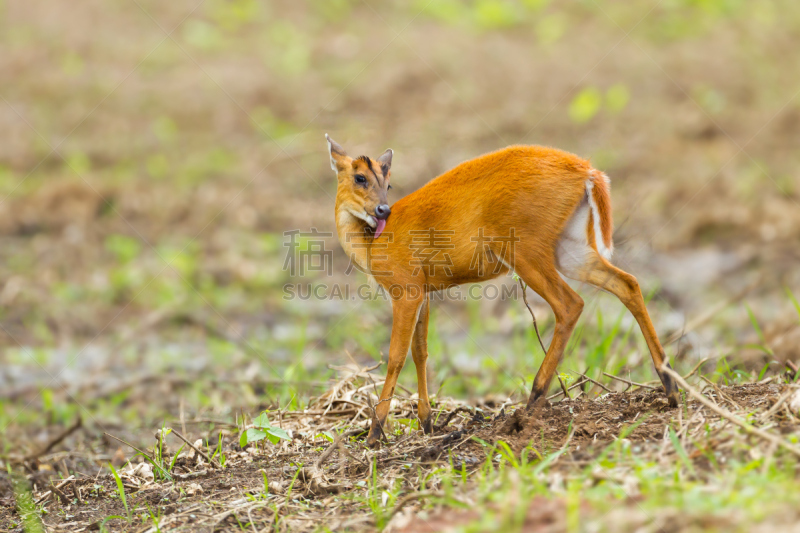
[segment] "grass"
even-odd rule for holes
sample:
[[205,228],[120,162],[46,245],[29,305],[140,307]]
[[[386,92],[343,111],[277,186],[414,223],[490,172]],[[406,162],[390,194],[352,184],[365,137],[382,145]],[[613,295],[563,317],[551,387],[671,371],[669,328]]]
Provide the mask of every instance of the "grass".
[[25,533],[41,533],[44,531],[41,520],[41,510],[37,508],[27,481],[23,477],[11,472],[9,466],[9,474],[12,485],[17,508],[17,514],[22,523],[20,524],[12,524],[12,528],[21,525]]
[[[529,508],[539,498],[563,502],[566,509],[567,531],[607,531],[652,523],[653,516],[679,512],[685,524],[710,524],[716,521],[718,528],[734,531],[747,531],[756,523],[771,515],[792,519],[791,510],[797,488],[797,460],[790,455],[779,455],[748,459],[749,443],[737,442],[737,456],[721,464],[713,461],[702,467],[695,465],[707,460],[702,454],[692,461],[671,427],[669,441],[675,453],[666,461],[654,461],[654,456],[625,441],[624,435],[601,451],[584,467],[563,467],[557,464],[563,452],[556,451],[542,457],[528,449],[518,459],[501,441],[480,469],[469,473],[451,468],[436,471],[437,482],[445,494],[467,496],[471,502],[469,507],[482,509],[481,518],[463,525],[457,531],[474,532],[498,529],[511,532],[520,531]],[[371,508],[377,524],[382,524],[386,506],[377,506],[375,490],[371,485],[365,505]],[[692,450],[704,448],[702,442],[689,440],[686,445]],[[454,506],[446,498],[437,503],[438,510]],[[626,523],[620,512],[624,508],[631,518]],[[612,526],[616,519],[624,523]],[[464,505],[456,505],[454,509],[463,509]]]
[[172,474],[177,460],[185,445],[184,443],[173,456],[171,460],[164,454],[164,439],[171,433],[171,429],[166,428],[166,424],[162,424],[159,437],[153,447],[152,459],[146,456],[143,456],[154,466],[154,474],[158,479],[166,481],[172,480]]
[[131,524],[132,520],[132,513],[128,505],[127,498],[124,485],[117,471],[114,467],[113,464],[109,463],[109,468],[113,474],[117,489],[117,494],[124,507],[127,515],[123,517],[119,517],[113,516],[108,519],[118,518],[126,519],[129,525]]
[[[398,472],[375,462],[350,490],[326,499],[325,508],[347,507],[349,516],[367,515],[379,531],[388,524],[400,502],[422,502],[422,509],[414,514],[425,520],[442,516],[459,531],[468,532],[499,528],[510,531],[523,531],[532,508],[535,515],[556,521],[563,519],[566,531],[629,531],[652,526],[662,520],[676,521],[683,528],[714,528],[733,531],[747,531],[762,521],[779,524],[792,519],[799,466],[797,457],[748,438],[744,433],[717,420],[708,421],[691,416],[688,410],[682,417],[673,412],[664,439],[630,440],[631,435],[649,418],[647,413],[624,425],[612,440],[568,453],[564,443],[532,443],[518,452],[502,440],[492,444],[473,438],[483,447],[485,460],[477,466],[456,465],[455,454],[451,452],[443,463],[432,465],[412,461]],[[266,472],[262,470],[255,488],[242,487],[246,500],[281,515],[273,521],[292,523],[295,516],[319,511],[320,500],[295,487],[304,462],[286,463],[295,468],[285,493],[272,494]],[[110,515],[106,520],[121,519],[133,527],[136,521],[157,527],[163,515],[161,508],[132,502],[115,467],[109,466],[116,488],[116,498],[126,515]],[[263,464],[279,479],[287,474],[267,461]],[[401,440],[414,429],[404,426],[394,440]],[[156,449],[153,456],[165,463],[170,458]],[[237,527],[249,527],[241,515],[237,517]],[[175,486],[174,480],[162,479],[163,487]],[[292,512],[279,512],[280,507],[291,506]],[[214,454],[218,457],[223,449],[219,444]],[[396,447],[389,449],[390,454],[403,451]],[[325,445],[331,439],[317,435]],[[784,437],[797,442],[796,434]],[[572,435],[572,422],[566,432]],[[329,476],[337,469],[332,465]]]
[[[202,345],[180,346],[147,354],[145,362],[152,374],[175,373],[175,365],[184,365],[189,355],[207,354],[209,367],[235,370],[240,364],[258,365],[260,375],[277,381],[265,388],[252,384],[223,381],[209,388],[215,378],[204,371],[195,376],[189,372],[181,393],[188,403],[201,411],[225,404],[235,397],[248,403],[233,402],[228,405],[249,408],[264,400],[272,407],[293,410],[302,409],[309,397],[319,390],[303,383],[325,383],[333,371],[319,364],[308,364],[322,355],[346,347],[335,339],[322,342],[306,340],[280,341],[255,332],[243,341],[233,342],[213,336]],[[465,334],[457,318],[458,308],[449,306],[447,311],[433,309],[430,331],[430,393],[463,398],[496,395],[524,397],[543,356],[530,324],[530,317],[522,305],[506,310],[511,332],[500,331],[500,323],[478,322],[470,326],[470,334]],[[590,302],[573,335],[559,371],[574,378],[586,371],[590,377],[600,378],[602,370],[643,383],[657,379],[641,334],[629,315],[610,296]],[[80,394],[74,397],[80,404],[62,402],[53,389],[44,389],[40,399],[27,406],[9,402],[2,412],[4,432],[12,421],[15,426],[36,425],[41,421],[39,413],[43,411],[53,425],[70,423],[78,413],[100,420],[121,417],[135,424],[171,416],[156,404],[142,402],[129,390],[94,400]],[[385,355],[388,344],[389,328],[384,325],[376,330],[371,324],[348,319],[334,329],[307,316],[303,330],[313,327],[317,335],[330,331],[355,333],[350,339],[350,349],[363,356],[377,349]],[[738,383],[764,373],[768,369],[763,363],[754,370],[747,370],[732,362],[730,355],[716,358],[712,379],[725,384]],[[752,308],[746,307],[752,328],[760,342],[752,344],[768,355],[768,347]],[[400,383],[412,391],[416,390],[416,377],[413,363],[409,360],[401,373]],[[539,322],[545,345],[552,334],[553,322],[549,317]],[[388,305],[376,305],[370,312],[379,317],[388,315]],[[651,302],[651,312],[656,316],[669,310]],[[263,354],[286,350],[286,359]],[[787,300],[794,310],[793,295],[789,292]],[[224,408],[218,414],[225,416],[233,412]],[[251,346],[256,347],[259,355],[249,354]]]

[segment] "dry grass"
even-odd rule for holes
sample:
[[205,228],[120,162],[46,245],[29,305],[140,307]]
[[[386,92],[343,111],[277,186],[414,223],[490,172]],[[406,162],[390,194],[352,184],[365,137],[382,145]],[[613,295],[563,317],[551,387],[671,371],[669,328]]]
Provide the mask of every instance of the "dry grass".
[[[706,385],[676,409],[670,409],[661,393],[647,389],[607,393],[596,399],[576,398],[539,406],[532,413],[506,405],[478,410],[447,398],[436,402],[437,429],[430,437],[413,428],[415,403],[403,398],[394,399],[386,439],[379,450],[368,450],[361,439],[371,418],[369,405],[377,399],[368,369],[341,369],[340,379],[305,410],[269,413],[274,423],[290,433],[291,438],[273,446],[265,441],[240,449],[234,425],[215,430],[212,422],[207,435],[218,433],[220,454],[185,448],[174,436],[143,453],[172,465],[168,479],[159,476],[147,460],[119,469],[124,501],[111,474],[76,473],[58,484],[35,482],[32,495],[48,529],[81,531],[102,526],[114,530],[141,531],[262,529],[280,531],[355,531],[381,529],[388,531],[435,531],[456,527],[486,528],[486,516],[494,516],[495,523],[515,523],[526,531],[567,531],[572,516],[566,512],[573,482],[611,489],[602,499],[588,493],[581,499],[582,530],[659,530],[658,522],[643,509],[618,523],[610,517],[606,506],[615,499],[628,508],[648,498],[647,509],[659,506],[662,517],[678,510],[668,496],[645,493],[654,473],[667,478],[673,475],[688,487],[701,482],[709,492],[729,490],[719,473],[757,469],[764,481],[782,482],[782,472],[796,468],[798,417],[785,407],[800,392],[777,376],[752,384],[730,387]],[[713,519],[690,511],[680,518],[686,525],[709,519],[721,528],[735,527],[724,516],[727,502]],[[737,417],[748,420],[747,430],[767,436],[754,439],[729,422]],[[62,453],[31,458],[41,467],[57,464]],[[754,509],[744,508],[740,529],[752,523]],[[782,506],[770,520],[780,523],[792,506]],[[487,511],[485,516],[466,510],[481,504]],[[14,528],[14,519],[6,507],[4,522]],[[536,486],[520,487],[521,479],[536,479]],[[505,494],[505,504],[497,500],[496,495]],[[536,501],[536,512],[527,510]]]

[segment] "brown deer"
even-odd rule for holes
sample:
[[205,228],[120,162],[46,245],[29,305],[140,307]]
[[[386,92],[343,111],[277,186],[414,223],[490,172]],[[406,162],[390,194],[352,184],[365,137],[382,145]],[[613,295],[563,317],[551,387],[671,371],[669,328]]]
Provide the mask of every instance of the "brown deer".
[[[638,321],[670,405],[677,406],[679,394],[675,381],[660,369],[668,361],[650,318],[636,278],[609,263],[613,249],[609,178],[578,156],[556,149],[537,146],[512,146],[460,164],[390,206],[387,199],[390,184],[392,149],[375,159],[364,156],[351,158],[340,145],[327,136],[331,165],[338,179],[335,213],[338,239],[352,260],[392,296],[393,317],[387,375],[366,444],[373,446],[378,442],[394,390],[410,346],[416,368],[419,394],[418,415],[422,429],[428,434],[433,429],[426,382],[427,336],[429,313],[428,293],[461,284],[485,281],[513,271],[551,306],[556,320],[552,341],[532,386],[528,408],[546,394],[570,336],[583,309],[584,301],[559,275],[593,285],[617,296]],[[424,253],[420,253],[419,235],[432,235]],[[483,247],[476,255],[476,242]]]

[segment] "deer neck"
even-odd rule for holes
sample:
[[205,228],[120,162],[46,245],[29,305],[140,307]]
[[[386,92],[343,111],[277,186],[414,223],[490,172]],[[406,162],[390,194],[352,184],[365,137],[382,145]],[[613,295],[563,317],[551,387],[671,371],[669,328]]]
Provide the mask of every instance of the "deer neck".
[[351,213],[337,201],[335,210],[337,235],[340,243],[350,261],[354,263],[365,273],[369,274],[369,264],[368,257],[370,252],[370,248],[373,240],[371,234],[365,231],[365,225],[364,221],[358,218]]

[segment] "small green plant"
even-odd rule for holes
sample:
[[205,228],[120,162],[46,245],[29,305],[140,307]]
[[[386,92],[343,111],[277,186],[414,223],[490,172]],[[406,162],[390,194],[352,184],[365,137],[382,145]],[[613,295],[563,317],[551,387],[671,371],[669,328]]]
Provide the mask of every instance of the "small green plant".
[[240,440],[240,446],[243,448],[251,443],[266,440],[273,444],[277,444],[282,439],[288,440],[291,438],[287,432],[281,428],[273,426],[269,420],[268,411],[264,411],[257,417],[253,421],[253,427],[247,429],[241,433]]
[[160,510],[156,513],[152,510],[148,504],[147,509],[149,514],[149,518],[150,518],[157,533],[161,532],[160,526],[161,514]]
[[386,523],[385,510],[383,504],[382,489],[378,479],[377,473],[378,471],[377,465],[373,464],[372,471],[372,475],[369,481],[369,485],[366,492],[366,503],[374,515],[376,524],[380,531]]
[[[132,520],[132,516],[127,501],[126,495],[122,481],[117,471],[114,467],[113,464],[109,463],[109,467],[114,477],[116,482],[118,495],[123,504],[126,511],[128,524],[130,525]],[[126,518],[124,517],[118,517],[121,518]]]
[[585,123],[592,119],[600,109],[602,105],[602,93],[595,87],[587,87],[582,90],[575,96],[570,105],[569,110],[569,115],[573,122],[580,124]]
[[25,533],[39,533],[43,531],[41,520],[41,511],[36,505],[27,482],[24,477],[13,474],[9,465],[8,470],[16,501],[18,514],[22,522]]
[[302,466],[302,462],[297,464],[297,469],[289,485],[285,501],[288,502],[290,499],[294,485],[303,465]]
[[222,432],[220,432],[218,438],[217,446],[215,448],[213,454],[210,454],[212,461],[217,458],[221,466],[225,467],[226,460],[226,456],[222,452],[223,439]]
[[127,519],[123,516],[119,515],[110,515],[112,516],[105,517],[99,526],[99,530],[103,533],[108,533],[109,529],[106,527],[106,523],[114,519],[120,519],[124,520]]
[[163,481],[172,481],[172,475],[177,459],[185,446],[185,444],[181,446],[173,456],[171,460],[164,454],[163,445],[164,439],[172,430],[162,425],[160,436],[153,448],[153,455],[151,457],[140,452],[133,457],[141,456],[153,466],[153,473],[156,478]]
[[752,325],[758,336],[761,343],[754,346],[763,351],[770,356],[774,356],[773,352],[769,346],[765,336],[752,310],[749,305],[745,304],[745,307]]
[[787,288],[786,291],[789,297],[792,302],[795,309],[797,312],[799,320],[800,318],[800,303],[791,290]]
[[668,434],[669,438],[681,461],[685,467],[689,472],[693,474],[695,473],[693,464],[690,459],[685,449],[678,439],[677,435],[672,427],[669,427]]

